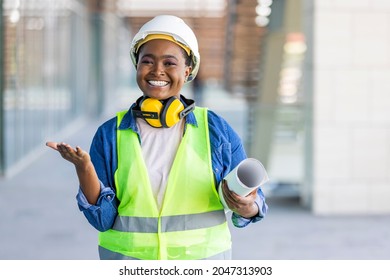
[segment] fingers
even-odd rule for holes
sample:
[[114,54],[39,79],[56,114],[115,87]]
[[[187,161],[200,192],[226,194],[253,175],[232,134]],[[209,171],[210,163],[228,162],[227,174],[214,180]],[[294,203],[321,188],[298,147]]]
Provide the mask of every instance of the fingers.
[[240,196],[234,192],[229,189],[226,179],[225,181],[224,179],[223,184],[223,192],[225,199],[226,201],[226,199],[233,202],[238,202],[236,201],[240,200]]
[[233,192],[229,190],[228,186],[226,181],[224,180],[222,184],[222,192],[226,203],[230,209],[234,211],[238,206],[237,200],[239,200],[239,196]]
[[74,150],[69,144],[63,143],[61,143],[57,145],[57,148],[60,153],[64,158],[68,159],[76,155],[76,150]]
[[59,150],[57,148],[58,143],[57,142],[53,142],[49,141],[50,142],[46,142],[46,146],[47,146],[55,150]]
[[257,215],[257,214],[259,210],[257,205],[255,201],[257,195],[257,191],[255,190],[251,192],[251,193],[244,197],[239,195],[232,191],[230,191],[228,187],[226,182],[223,182],[222,186],[223,190],[223,193],[225,201],[230,210],[231,210],[239,215],[243,217],[249,218],[254,216]]
[[70,145],[63,142],[60,143],[56,142],[48,141],[50,142],[46,142],[46,146],[47,146],[57,151],[61,154],[62,157],[66,158],[73,154],[82,155],[83,152],[80,147],[77,147],[75,151]]
[[76,154],[81,157],[82,155],[83,157],[84,152],[79,146],[76,146]]
[[222,184],[224,198],[227,204],[230,208],[231,209],[239,209],[243,207],[247,207],[248,205],[252,205],[256,198],[257,194],[257,189],[254,190],[246,196],[241,196],[230,190],[229,190],[227,182],[224,180]]
[[70,145],[66,143],[62,142],[54,142],[48,141],[50,142],[46,142],[46,145],[51,148],[57,151],[58,151],[62,158],[72,163],[77,167],[75,168],[79,167],[82,168],[90,164],[91,160],[89,154],[81,149],[80,146],[76,146],[76,148],[74,148]]

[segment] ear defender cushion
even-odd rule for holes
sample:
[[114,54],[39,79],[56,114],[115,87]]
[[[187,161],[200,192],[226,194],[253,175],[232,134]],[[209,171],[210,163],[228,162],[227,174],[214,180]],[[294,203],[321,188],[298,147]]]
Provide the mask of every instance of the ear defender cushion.
[[158,118],[154,119],[150,118],[145,118],[146,122],[152,126],[158,128],[163,126],[160,120],[161,116],[160,115],[163,108],[163,106],[162,102],[156,99],[150,98],[146,98],[141,101],[140,106],[141,111],[146,112],[153,112],[158,114]]
[[162,110],[160,118],[162,126],[168,128],[166,127],[171,127],[177,123],[180,119],[180,113],[184,110],[184,106],[180,100],[178,98],[174,97],[170,97],[165,103]]
[[140,111],[136,110],[133,111],[136,117],[140,117],[144,119],[150,125],[157,128],[163,127],[167,128],[171,127],[177,123],[177,122],[191,111],[193,110],[194,106],[189,106],[186,111],[183,104],[179,99],[175,97],[171,97],[166,100],[162,101],[157,99],[146,97],[144,97],[138,101],[137,101]]

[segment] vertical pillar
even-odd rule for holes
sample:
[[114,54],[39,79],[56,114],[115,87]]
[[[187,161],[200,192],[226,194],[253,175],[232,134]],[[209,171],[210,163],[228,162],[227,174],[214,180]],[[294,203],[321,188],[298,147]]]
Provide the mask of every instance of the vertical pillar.
[[283,46],[285,41],[286,31],[286,26],[288,11],[287,4],[284,0],[273,3],[272,8],[274,11],[271,16],[271,20],[266,37],[264,38],[265,42],[263,47],[264,57],[262,64],[262,68],[263,76],[260,81],[259,86],[259,97],[256,103],[252,103],[255,118],[253,130],[253,138],[250,144],[250,153],[255,157],[260,159],[268,169],[271,146],[273,139],[275,124],[275,117],[278,101],[277,90],[279,82],[279,77],[283,59]]
[[104,76],[104,34],[103,15],[104,9],[104,0],[88,0],[88,7],[90,23],[91,37],[91,53],[90,62],[91,72],[92,78],[90,88],[93,96],[89,95],[91,103],[90,106],[90,113],[95,116],[99,116],[103,110],[104,96],[105,81]]
[[4,135],[4,127],[5,123],[4,118],[4,87],[5,89],[4,82],[4,33],[3,10],[3,0],[0,0],[0,175],[3,175],[5,170],[5,166],[4,143],[5,142]]

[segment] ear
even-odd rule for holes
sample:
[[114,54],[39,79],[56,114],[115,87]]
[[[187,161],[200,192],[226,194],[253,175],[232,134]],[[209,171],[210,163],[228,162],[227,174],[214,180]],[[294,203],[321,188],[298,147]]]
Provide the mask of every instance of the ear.
[[185,80],[187,80],[191,73],[192,69],[192,67],[190,66],[186,66],[185,75]]

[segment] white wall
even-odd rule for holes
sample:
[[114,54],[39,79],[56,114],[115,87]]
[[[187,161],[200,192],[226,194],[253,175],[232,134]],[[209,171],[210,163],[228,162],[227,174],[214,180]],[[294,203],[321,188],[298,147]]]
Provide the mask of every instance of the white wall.
[[313,35],[313,172],[313,212],[319,214],[373,214],[390,213],[390,0],[315,0]]

